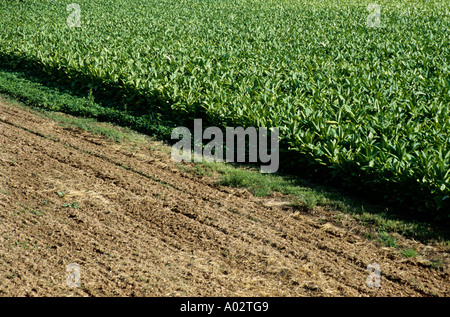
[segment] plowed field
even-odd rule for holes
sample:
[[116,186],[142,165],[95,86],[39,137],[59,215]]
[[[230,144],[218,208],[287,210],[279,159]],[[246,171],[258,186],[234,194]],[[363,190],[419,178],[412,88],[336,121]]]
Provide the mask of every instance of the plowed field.
[[[0,295],[5,296],[450,296],[448,254],[436,247],[422,245],[416,241],[402,241],[421,251],[424,256],[437,256],[445,262],[439,269],[424,266],[419,258],[403,258],[396,249],[384,247],[366,238],[350,218],[340,224],[330,221],[333,210],[318,209],[315,213],[299,212],[285,203],[282,195],[265,198],[254,197],[246,190],[219,186],[210,178],[198,176],[180,169],[171,159],[170,154],[154,141],[134,145],[130,142],[114,143],[106,138],[75,129],[67,128],[1,99],[0,104]],[[371,273],[366,269],[371,262],[380,265],[381,278],[379,287],[369,287],[366,280]],[[72,263],[79,264],[81,287],[69,287],[67,266]]]

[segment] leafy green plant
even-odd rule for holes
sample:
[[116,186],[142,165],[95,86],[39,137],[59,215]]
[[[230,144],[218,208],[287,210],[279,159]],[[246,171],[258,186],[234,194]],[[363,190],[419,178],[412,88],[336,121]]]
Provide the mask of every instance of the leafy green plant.
[[[1,2],[0,58],[3,70],[36,70],[51,89],[54,82],[71,88],[64,101],[47,95],[34,96],[32,90],[22,89],[16,93],[36,102],[42,108],[92,117],[149,132],[170,135],[170,129],[161,127],[160,115],[172,116],[186,122],[197,117],[208,119],[211,125],[224,126],[229,125],[279,127],[281,140],[286,150],[298,153],[298,161],[291,162],[291,166],[314,166],[327,176],[345,186],[412,210],[422,211],[431,217],[448,220],[450,216],[450,98],[449,36],[450,21],[447,2],[443,0],[413,2],[380,0],[382,28],[370,28],[366,26],[368,1],[305,0],[300,4],[292,0],[242,0],[238,1],[170,0],[147,0],[77,1],[82,11],[81,28],[70,28],[66,22],[66,1],[43,0],[25,2],[5,1]],[[74,93],[84,96],[84,101],[72,102]],[[2,88],[0,79],[0,91],[13,89],[5,84]],[[109,105],[101,100],[117,100]]]

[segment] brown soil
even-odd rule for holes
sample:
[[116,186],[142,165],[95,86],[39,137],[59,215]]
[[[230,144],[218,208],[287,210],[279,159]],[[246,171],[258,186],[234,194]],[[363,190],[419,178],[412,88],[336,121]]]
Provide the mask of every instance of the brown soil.
[[[439,267],[430,266],[424,257],[403,258],[395,248],[387,248],[365,238],[358,226],[350,217],[340,223],[333,223],[333,211],[317,209],[315,213],[302,213],[286,205],[280,195],[258,199],[245,190],[218,186],[213,180],[181,170],[170,158],[170,154],[154,141],[136,144],[128,142],[119,143],[75,129],[68,128],[0,99],[0,296],[332,296],[450,296],[448,254],[435,246],[426,246],[414,241],[404,240],[405,245],[411,245],[422,253],[438,256],[442,262]],[[366,267],[376,262],[381,268],[381,287],[370,288],[366,281],[370,273]],[[69,287],[67,266],[75,262],[81,269],[81,287]]]

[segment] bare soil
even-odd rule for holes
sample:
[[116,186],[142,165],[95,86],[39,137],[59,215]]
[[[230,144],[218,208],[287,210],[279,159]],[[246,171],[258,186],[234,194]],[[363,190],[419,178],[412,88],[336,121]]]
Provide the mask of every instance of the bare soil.
[[[421,252],[421,257],[404,258],[397,249],[385,247],[363,235],[363,229],[349,217],[338,223],[333,222],[333,210],[316,209],[314,213],[300,212],[287,204],[281,194],[259,199],[246,190],[219,186],[211,179],[181,170],[160,143],[151,140],[134,144],[130,142],[115,143],[103,137],[92,135],[78,129],[66,128],[33,112],[9,103],[2,99],[0,103],[0,296],[296,296],[450,296],[448,253],[436,247],[405,239],[401,242]],[[377,262],[381,271],[380,287],[368,287],[367,280],[370,274],[366,266]],[[66,280],[70,273],[67,268],[70,263],[79,264],[81,287],[70,287]],[[438,268],[427,264],[427,256],[441,259]]]

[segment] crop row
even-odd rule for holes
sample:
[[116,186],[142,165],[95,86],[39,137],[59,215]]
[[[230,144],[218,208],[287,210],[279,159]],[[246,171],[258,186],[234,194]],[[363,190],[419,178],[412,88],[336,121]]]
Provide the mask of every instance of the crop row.
[[431,212],[440,211],[440,217],[450,217],[450,43],[449,39],[450,17],[446,0],[403,1],[377,1],[380,26],[369,27],[367,21],[374,13],[367,10],[368,4],[376,1],[288,0],[119,0],[99,1],[75,0],[80,8],[80,27],[70,27],[67,20],[72,12],[66,10],[69,2],[48,0],[38,1],[27,0],[22,3],[3,1],[0,5],[0,51],[2,60],[10,61],[12,57],[34,62],[43,69],[55,71],[73,81],[73,86],[100,90],[105,85],[130,88],[133,93],[143,98],[158,96],[160,110],[184,113],[193,118],[200,114],[209,118],[212,125],[279,126],[283,144],[300,155],[305,162],[328,167],[331,176],[345,184],[382,194],[385,199]]

